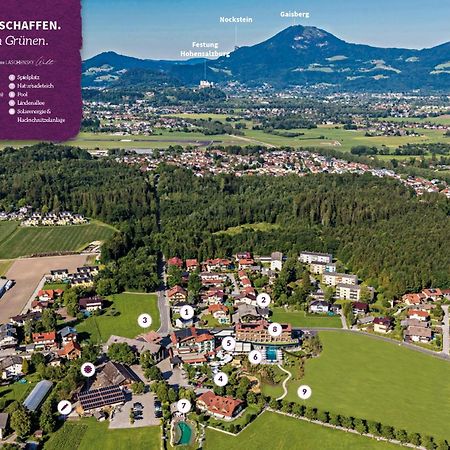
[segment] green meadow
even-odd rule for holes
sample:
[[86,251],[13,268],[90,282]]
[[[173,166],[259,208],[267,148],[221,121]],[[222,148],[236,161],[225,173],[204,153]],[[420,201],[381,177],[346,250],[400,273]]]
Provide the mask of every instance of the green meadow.
[[265,412],[237,436],[232,436],[210,429],[206,429],[206,441],[203,449],[208,450],[238,450],[244,448],[248,450],[258,450],[268,448],[275,450],[389,450],[399,449],[398,446],[384,442],[380,442],[370,438],[324,427],[293,418],[270,412]]
[[[108,299],[112,304],[99,316],[94,315],[88,318],[78,325],[76,327],[82,338],[86,338],[95,343],[105,343],[111,335],[118,335],[130,338],[133,338],[146,331],[137,324],[138,316],[143,313],[148,313],[152,318],[152,325],[148,330],[157,330],[160,325],[160,319],[156,294],[126,293],[109,296]],[[112,313],[113,308],[117,313]]]
[[93,221],[88,224],[78,225],[39,227],[20,227],[18,222],[4,222],[0,223],[0,259],[12,259],[33,254],[69,251],[80,251],[93,241],[103,241],[108,239],[116,231],[113,227],[97,221]]
[[300,401],[296,392],[299,384],[308,384],[312,389],[312,397],[304,403],[332,412],[381,422],[407,431],[431,435],[437,438],[450,440],[450,428],[447,423],[450,416],[450,362],[411,350],[394,343],[387,342],[356,334],[329,331],[319,333],[323,346],[323,353],[318,357],[307,361],[304,378],[300,381],[290,381],[287,399],[293,401]]

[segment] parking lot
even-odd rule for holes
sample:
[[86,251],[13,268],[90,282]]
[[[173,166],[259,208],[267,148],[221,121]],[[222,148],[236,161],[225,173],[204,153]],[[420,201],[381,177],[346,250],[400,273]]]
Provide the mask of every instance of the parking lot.
[[[160,419],[155,417],[154,400],[155,397],[153,393],[147,393],[140,395],[133,395],[132,400],[125,403],[120,409],[116,409],[113,417],[110,422],[109,427],[111,429],[133,428],[149,426],[155,426],[160,425]],[[135,402],[140,402],[143,406],[142,415],[142,419],[136,420],[131,425],[130,418],[130,412]]]
[[49,273],[51,269],[57,269],[66,268],[71,272],[84,265],[87,255],[69,255],[65,256],[59,256],[32,258],[25,258],[16,260],[9,269],[6,275],[7,278],[15,281],[15,285],[0,299],[0,323],[8,322],[10,317],[20,314],[32,295],[39,282],[45,274]]

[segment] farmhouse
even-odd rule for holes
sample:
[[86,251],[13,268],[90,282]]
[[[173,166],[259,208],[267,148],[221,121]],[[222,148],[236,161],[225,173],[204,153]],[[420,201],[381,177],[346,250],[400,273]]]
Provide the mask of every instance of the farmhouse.
[[95,382],[92,386],[94,389],[98,389],[111,386],[119,386],[125,388],[129,388],[134,383],[140,381],[139,377],[129,368],[122,364],[112,361],[108,361],[105,365],[97,370]]
[[422,293],[426,299],[431,299],[429,300],[434,301],[438,300],[443,297],[443,291],[442,293],[441,289],[435,289],[429,288],[431,289],[424,289],[423,288]]
[[35,343],[35,348],[48,349],[52,348],[56,346],[56,333],[57,332],[53,331],[52,332],[34,333],[32,334],[32,338],[34,345]]
[[228,309],[225,305],[219,304],[213,304],[215,305],[210,305],[208,308],[208,313],[212,314],[213,317],[221,324],[229,324],[230,322],[229,313]]
[[181,269],[183,266],[183,260],[178,257],[172,257],[167,261],[167,265],[170,267],[171,266],[175,266]]
[[96,296],[94,297],[88,297],[79,299],[79,306],[81,311],[94,312],[92,311],[102,310],[103,306],[103,299],[100,297]]
[[22,366],[23,360],[21,357],[14,355],[7,357],[0,361],[0,368],[2,375],[2,379],[8,379],[17,377],[22,375]]
[[197,259],[187,259],[186,262],[186,268],[188,272],[194,272],[199,268],[199,264]]
[[388,333],[391,329],[391,319],[387,317],[376,317],[373,321],[373,327],[375,332],[382,333]]
[[171,302],[175,302],[186,301],[187,297],[187,292],[185,289],[178,285],[177,285],[173,287],[168,291],[168,297]]
[[432,330],[427,327],[423,327],[409,326],[405,331],[404,335],[405,341],[409,341],[416,342],[425,343],[429,342],[432,338]]
[[411,319],[415,319],[422,322],[426,322],[428,321],[430,317],[428,312],[426,311],[420,310],[414,309],[416,310],[412,310],[408,311],[408,317]]
[[421,293],[411,293],[409,294],[404,294],[402,298],[402,300],[405,304],[409,306],[413,306],[421,304],[425,299],[425,295]]
[[76,342],[74,341],[70,341],[64,345],[62,349],[58,350],[58,356],[65,359],[69,360],[73,360],[78,358],[81,357],[81,349],[80,345]]
[[220,419],[230,420],[237,416],[242,411],[244,403],[241,400],[226,396],[224,397],[216,395],[211,391],[206,391],[197,398],[196,404],[197,408],[210,414]]
[[215,259],[210,259],[206,261],[205,266],[207,270],[211,272],[216,271],[226,270],[231,266],[231,262],[227,259],[222,259],[219,258]]
[[312,301],[309,306],[309,309],[311,313],[328,313],[330,305],[328,302],[324,301]]
[[367,303],[361,302],[353,302],[352,305],[353,313],[357,315],[358,314],[364,314],[368,312],[369,311],[369,307]]

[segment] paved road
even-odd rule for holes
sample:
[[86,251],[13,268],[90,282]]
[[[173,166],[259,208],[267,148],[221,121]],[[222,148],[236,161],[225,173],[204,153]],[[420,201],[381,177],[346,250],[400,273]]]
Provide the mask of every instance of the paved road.
[[343,330],[344,329],[348,329],[348,327],[345,316],[342,310],[339,311],[341,312],[339,312],[341,320]]
[[327,331],[333,331],[349,333],[355,333],[364,335],[369,337],[375,339],[381,340],[389,343],[408,348],[412,350],[432,356],[443,360],[450,361],[450,355],[446,354],[442,352],[437,352],[412,344],[404,342],[394,340],[390,338],[361,331],[352,329],[333,328],[315,327],[304,327],[300,328],[294,328],[294,330],[305,331],[314,331],[318,332]]
[[442,328],[443,334],[443,349],[442,351],[443,355],[450,356],[450,329],[449,331],[450,322],[449,324],[450,318],[449,309],[449,305],[443,305],[442,307],[444,311],[444,316]]
[[159,274],[162,280],[162,283],[157,293],[158,299],[158,307],[160,315],[160,327],[157,331],[162,335],[166,335],[170,333],[173,329],[170,318],[170,306],[169,301],[167,297],[165,288],[167,284],[166,275],[164,268],[164,257],[161,257],[161,264],[162,266],[159,271]]

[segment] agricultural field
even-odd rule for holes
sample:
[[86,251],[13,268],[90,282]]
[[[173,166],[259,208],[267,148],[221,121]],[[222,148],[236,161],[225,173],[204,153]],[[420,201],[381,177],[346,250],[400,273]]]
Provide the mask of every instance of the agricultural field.
[[[151,315],[152,319],[152,325],[148,330],[157,330],[160,325],[160,320],[156,294],[126,293],[109,296],[108,299],[112,304],[99,316],[92,315],[77,326],[77,330],[82,339],[88,339],[92,342],[97,343],[105,343],[111,335],[118,335],[130,338],[133,338],[145,331],[138,325],[137,320],[138,316],[143,313],[147,313]],[[115,309],[115,314],[112,313]]]
[[290,323],[294,327],[318,327],[341,328],[342,324],[340,316],[335,316],[313,315],[307,314],[303,311],[290,311],[280,307],[276,307],[272,309],[273,315],[271,318],[272,321],[280,323]]
[[7,272],[13,263],[13,260],[0,260],[0,277],[3,276],[5,276]]
[[108,430],[108,421],[102,422],[97,422],[93,417],[79,422],[66,422],[61,429],[51,436],[44,446],[44,450],[89,450],[93,449],[114,450],[143,449],[155,449],[160,448],[161,434],[160,427],[150,427],[130,429],[120,429]]
[[111,237],[115,230],[113,227],[97,221],[92,221],[91,223],[82,225],[59,226],[53,227],[20,227],[18,222],[6,222],[0,223],[0,259],[12,259],[33,254],[69,251],[80,251],[92,241],[103,241]]
[[360,145],[375,146],[379,147],[384,145],[392,149],[407,143],[435,143],[444,141],[443,130],[434,130],[418,129],[417,131],[423,135],[418,137],[404,136],[381,136],[369,137],[365,136],[365,131],[359,130],[345,130],[340,126],[322,125],[315,129],[304,129],[282,130],[303,133],[304,135],[296,137],[284,137],[266,133],[260,130],[245,130],[245,137],[277,146],[286,145],[296,147],[314,147],[331,148],[340,151],[350,151],[352,147]]
[[[320,332],[320,337],[323,344],[323,353],[317,358],[311,359],[306,362],[304,378],[300,381],[293,381],[289,383],[287,399],[291,401],[300,401],[296,392],[299,384],[308,384],[312,390],[312,396],[306,404],[336,413],[373,420],[412,432],[417,432],[434,436],[439,439],[450,439],[450,429],[447,424],[450,413],[450,363],[446,361],[402,347],[395,343],[391,343],[352,333],[330,332]],[[433,418],[425,421],[425,417]]]
[[265,448],[277,450],[311,450],[315,449],[328,450],[392,450],[400,448],[392,444],[381,442],[365,437],[323,427],[319,425],[269,412],[265,412],[236,437],[227,435],[218,431],[207,429],[204,450],[230,450],[241,449],[244,444],[246,450],[259,450]]

